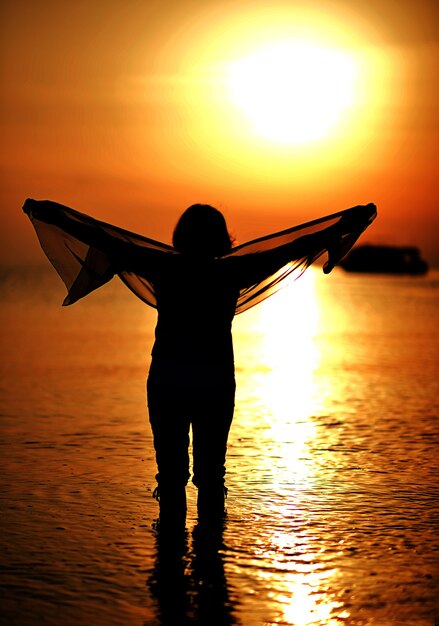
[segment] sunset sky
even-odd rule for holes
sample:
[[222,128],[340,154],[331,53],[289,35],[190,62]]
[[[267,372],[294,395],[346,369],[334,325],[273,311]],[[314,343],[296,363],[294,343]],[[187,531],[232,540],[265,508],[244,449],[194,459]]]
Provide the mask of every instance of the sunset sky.
[[0,263],[45,262],[32,228],[20,209],[26,197],[55,200],[96,217],[168,242],[176,219],[185,207],[195,202],[208,202],[224,211],[232,232],[240,242],[357,204],[376,202],[380,215],[368,233],[369,241],[419,245],[428,261],[439,267],[438,153],[439,137],[439,4],[433,0],[339,0],[316,2],[226,2],[210,0],[7,0],[1,3],[1,201]]

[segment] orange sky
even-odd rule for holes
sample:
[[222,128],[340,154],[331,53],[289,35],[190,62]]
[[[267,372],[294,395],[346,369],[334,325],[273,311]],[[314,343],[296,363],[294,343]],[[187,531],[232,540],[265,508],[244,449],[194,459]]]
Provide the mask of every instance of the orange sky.
[[[224,211],[233,234],[241,241],[359,203],[376,202],[380,215],[367,236],[374,241],[419,245],[430,262],[439,266],[438,150],[439,5],[432,1],[384,0],[316,2],[311,3],[138,0],[27,0],[9,0],[1,3],[1,122],[2,126],[0,263],[43,261],[34,232],[20,209],[25,197],[56,200],[105,220],[168,242],[175,221],[185,207],[195,202],[209,202]],[[224,73],[231,62],[271,43],[300,37],[343,52],[356,60],[356,102],[328,137],[300,145],[280,144],[258,135],[233,103]]]

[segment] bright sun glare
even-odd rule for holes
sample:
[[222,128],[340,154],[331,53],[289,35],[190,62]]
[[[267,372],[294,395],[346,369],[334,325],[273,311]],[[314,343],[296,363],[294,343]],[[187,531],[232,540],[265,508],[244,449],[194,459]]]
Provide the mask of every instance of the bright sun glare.
[[320,139],[328,135],[354,101],[355,64],[353,58],[346,53],[333,49],[322,47],[310,42],[286,40],[267,45],[251,54],[232,62],[229,67],[229,83],[233,100],[245,113],[257,133],[273,141],[289,144],[302,144]]

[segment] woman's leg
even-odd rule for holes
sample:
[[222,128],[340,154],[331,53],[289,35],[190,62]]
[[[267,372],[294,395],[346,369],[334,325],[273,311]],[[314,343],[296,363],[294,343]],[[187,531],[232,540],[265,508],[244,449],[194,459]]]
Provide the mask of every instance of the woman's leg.
[[221,519],[224,514],[225,488],[224,486],[225,466],[228,436],[233,417],[235,388],[234,381],[224,386],[202,390],[196,402],[196,409],[193,414],[192,422],[193,432],[193,482],[198,488],[198,499],[197,503],[199,518]]
[[152,429],[158,472],[156,476],[158,484],[158,496],[160,507],[160,517],[161,521],[177,522],[186,516],[186,496],[185,487],[189,478],[189,456],[188,452],[190,420],[185,407],[184,399],[178,391],[155,381],[150,377],[147,384],[149,417]]

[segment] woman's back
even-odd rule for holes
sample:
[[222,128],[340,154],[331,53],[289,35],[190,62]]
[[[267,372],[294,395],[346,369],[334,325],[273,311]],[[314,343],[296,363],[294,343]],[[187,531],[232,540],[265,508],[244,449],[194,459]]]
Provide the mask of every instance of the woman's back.
[[156,329],[156,340],[153,350],[153,357],[181,362],[212,363],[233,364],[233,353],[231,328],[236,306],[239,290],[231,278],[228,264],[219,259],[181,254],[169,256],[154,280],[154,287],[157,300],[158,318]]

